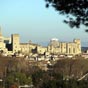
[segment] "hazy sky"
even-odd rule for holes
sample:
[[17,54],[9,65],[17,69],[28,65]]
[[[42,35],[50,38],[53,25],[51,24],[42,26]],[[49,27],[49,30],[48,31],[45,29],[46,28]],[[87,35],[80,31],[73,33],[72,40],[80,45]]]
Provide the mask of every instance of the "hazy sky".
[[67,25],[63,23],[64,16],[59,15],[53,8],[45,8],[45,1],[43,0],[0,0],[0,24],[2,28],[2,31],[4,36],[10,36],[10,35],[15,33],[19,33],[21,38],[21,42],[28,42],[30,40],[37,43],[43,43],[48,41],[52,38],[58,38],[60,42],[61,41],[73,41],[74,38],[80,38],[82,42],[82,45],[88,45],[88,33],[85,33],[83,29],[85,28],[83,27],[81,27],[81,30],[77,29],[76,28],[72,29]]

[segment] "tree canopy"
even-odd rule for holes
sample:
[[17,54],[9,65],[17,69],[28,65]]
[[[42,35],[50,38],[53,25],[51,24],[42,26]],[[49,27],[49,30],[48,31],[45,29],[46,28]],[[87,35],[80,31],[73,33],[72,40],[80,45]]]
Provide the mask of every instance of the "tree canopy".
[[[51,6],[55,8],[55,10],[59,12],[59,14],[60,14],[67,15],[65,16],[69,19],[63,21],[68,24],[72,27],[76,27],[79,28],[80,26],[81,25],[88,26],[88,0],[45,0],[46,2],[46,7],[47,7]],[[88,29],[86,29],[86,32],[88,32]]]

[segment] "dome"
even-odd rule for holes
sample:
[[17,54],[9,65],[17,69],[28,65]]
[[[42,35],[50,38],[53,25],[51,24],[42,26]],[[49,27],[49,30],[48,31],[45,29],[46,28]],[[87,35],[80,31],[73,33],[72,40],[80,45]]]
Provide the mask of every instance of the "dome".
[[56,38],[52,38],[51,41],[58,41],[58,39]]

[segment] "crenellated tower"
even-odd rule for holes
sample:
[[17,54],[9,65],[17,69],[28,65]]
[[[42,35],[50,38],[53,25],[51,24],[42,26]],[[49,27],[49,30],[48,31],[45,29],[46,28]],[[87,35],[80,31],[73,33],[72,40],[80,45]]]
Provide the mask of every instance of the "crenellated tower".
[[81,53],[81,43],[80,39],[74,39],[73,41],[76,45],[76,51],[78,54]]
[[19,34],[12,34],[11,37],[12,45],[12,49],[13,53],[18,52],[20,49],[20,41]]

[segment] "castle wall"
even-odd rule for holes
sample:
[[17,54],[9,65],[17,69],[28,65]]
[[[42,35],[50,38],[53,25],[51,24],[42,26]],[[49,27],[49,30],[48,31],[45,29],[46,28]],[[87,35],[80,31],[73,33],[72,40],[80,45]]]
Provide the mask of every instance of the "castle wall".
[[21,43],[20,46],[20,51],[23,53],[27,53],[25,54],[29,53],[30,48],[29,50],[29,44],[27,43]]
[[43,53],[47,52],[47,47],[37,46],[37,53],[40,54],[45,54]]
[[33,52],[34,49],[35,51],[36,46],[37,46],[39,45],[35,44],[30,43],[32,44],[28,43],[20,43],[20,50],[23,54],[24,53],[28,54]]
[[[73,42],[66,43],[64,42],[59,42],[59,46],[55,47],[57,46],[54,47],[55,44],[51,45],[48,46],[48,52],[56,54],[56,53],[59,54],[73,54],[74,55],[82,53],[81,52],[81,43],[79,39],[75,39],[74,41],[73,39]],[[53,41],[53,43],[54,43],[54,42]]]
[[66,43],[61,43],[61,48],[60,46],[61,50],[61,53],[66,54],[66,50],[67,46],[66,48]]
[[[53,39],[51,40],[49,45],[46,47],[40,46],[36,44],[30,43],[20,43],[20,39],[19,34],[13,34],[12,33],[11,38],[9,38],[3,37],[1,31],[0,32],[0,50],[4,50],[2,51],[9,53],[7,52],[14,53],[19,52],[19,51],[25,54],[33,53],[44,54],[46,52],[56,54],[73,54],[74,55],[82,53],[81,52],[81,44],[80,39],[74,39],[73,42],[67,42],[69,43],[63,42],[59,42],[58,39]],[[7,43],[9,47],[10,46],[9,48],[11,48],[11,51],[7,51],[9,50],[7,46],[6,45]]]

